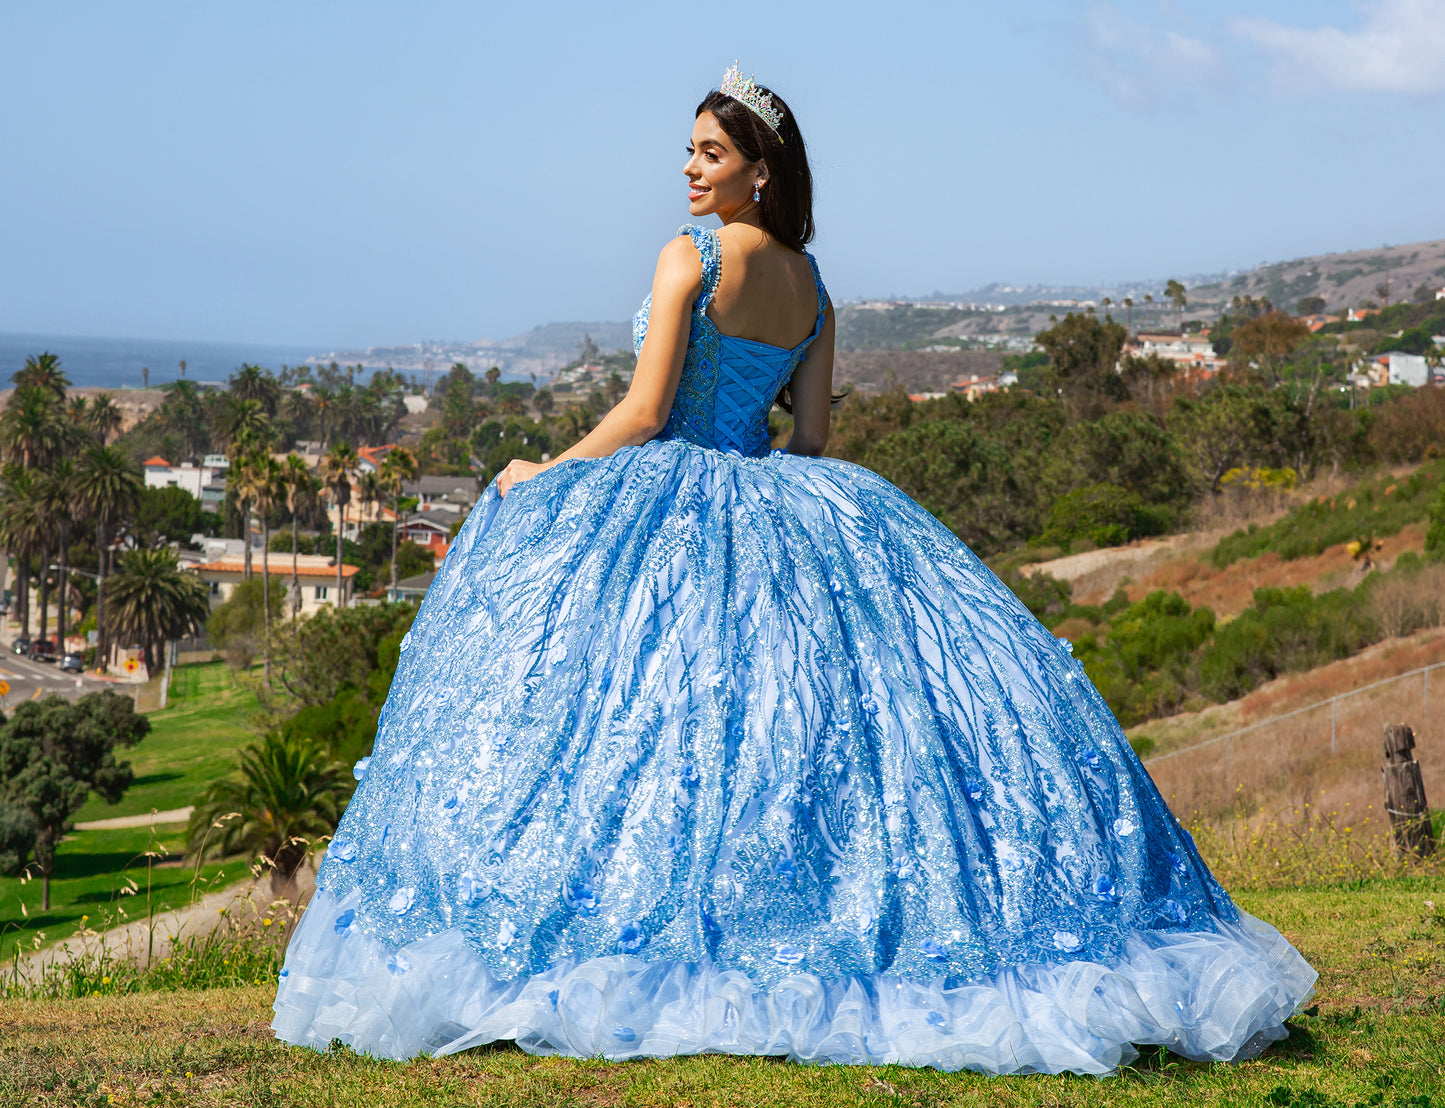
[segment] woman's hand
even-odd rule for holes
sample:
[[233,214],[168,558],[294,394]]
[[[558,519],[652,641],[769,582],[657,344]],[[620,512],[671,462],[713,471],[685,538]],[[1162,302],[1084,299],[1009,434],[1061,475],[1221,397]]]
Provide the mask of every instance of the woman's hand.
[[505,497],[508,491],[514,484],[527,480],[548,468],[548,464],[529,461],[521,459],[513,459],[508,464],[498,475],[497,484],[499,495]]

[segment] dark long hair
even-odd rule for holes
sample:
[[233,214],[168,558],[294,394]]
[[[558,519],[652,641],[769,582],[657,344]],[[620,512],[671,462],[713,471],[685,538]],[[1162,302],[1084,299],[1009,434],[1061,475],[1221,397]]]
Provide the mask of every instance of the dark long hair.
[[760,205],[763,227],[775,240],[800,253],[814,236],[813,185],[804,142],[792,112],[778,95],[759,85],[758,91],[771,97],[773,105],[783,114],[777,134],[759,116],[737,99],[717,91],[710,92],[698,106],[695,115],[710,112],[748,162],[761,161],[766,165],[768,183],[762,188]]

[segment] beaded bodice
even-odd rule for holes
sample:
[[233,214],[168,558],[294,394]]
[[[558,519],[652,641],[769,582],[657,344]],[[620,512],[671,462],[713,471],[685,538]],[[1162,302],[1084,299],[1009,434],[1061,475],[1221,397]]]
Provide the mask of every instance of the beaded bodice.
[[[817,288],[818,314],[813,331],[802,343],[790,349],[722,334],[706,313],[721,273],[720,243],[715,230],[685,224],[678,233],[690,235],[702,258],[703,286],[693,308],[687,353],[672,409],[659,439],[683,439],[705,446],[755,457],[768,453],[770,440],[766,418],[780,389],[786,384],[822,328],[827,300],[814,257],[807,254]],[[634,348],[640,353],[648,324],[650,309],[650,295],[633,319]]]

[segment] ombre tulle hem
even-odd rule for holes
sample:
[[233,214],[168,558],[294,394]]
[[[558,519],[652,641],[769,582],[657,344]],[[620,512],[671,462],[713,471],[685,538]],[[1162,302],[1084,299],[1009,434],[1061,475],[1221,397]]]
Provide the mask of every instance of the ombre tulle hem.
[[707,1053],[783,1056],[803,1063],[900,1064],[989,1073],[1108,1073],[1138,1057],[1137,1045],[1162,1045],[1189,1059],[1236,1061],[1250,1058],[1287,1034],[1283,1023],[1310,1000],[1317,974],[1273,927],[1241,911],[1239,923],[1215,919],[1207,932],[1134,932],[1110,965],[1085,960],[1014,967],[984,981],[946,987],[944,982],[906,980],[886,974],[828,980],[798,972],[764,993],[742,972],[704,963],[650,962],[620,954],[560,963],[545,971],[505,982],[496,979],[455,928],[394,950],[362,933],[332,924],[348,905],[323,890],[305,914],[288,951],[271,1025],[281,1040],[322,1050],[338,1039],[360,1053],[394,1059],[454,1053],[497,1040],[513,1040],[528,1053],[621,1059]]

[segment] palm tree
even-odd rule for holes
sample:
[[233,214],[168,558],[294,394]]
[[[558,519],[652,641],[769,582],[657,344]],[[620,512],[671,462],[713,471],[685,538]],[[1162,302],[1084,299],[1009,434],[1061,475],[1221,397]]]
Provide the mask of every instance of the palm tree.
[[22,633],[28,639],[30,623],[30,562],[38,542],[40,530],[43,526],[44,506],[40,491],[38,473],[15,465],[5,466],[0,494],[0,541],[16,558],[16,605],[20,612]]
[[281,465],[269,454],[253,454],[252,461],[254,480],[252,485],[257,513],[260,517],[262,529],[263,621],[263,678],[268,686],[270,682],[270,662],[271,586],[269,571],[270,518],[278,500],[285,495]]
[[83,425],[104,444],[108,443],[111,436],[119,430],[123,421],[122,413],[114,400],[114,394],[110,392],[102,392],[92,399],[84,415]]
[[127,641],[141,643],[148,672],[154,675],[162,662],[158,650],[166,641],[199,632],[209,612],[208,587],[197,575],[180,569],[174,552],[168,549],[154,550],[139,549],[125,553],[111,583],[111,622],[116,635]]
[[319,385],[311,389],[315,416],[320,437],[320,450],[325,451],[329,442],[334,422],[335,397],[333,391],[327,386]]
[[261,400],[228,396],[224,398],[221,412],[215,424],[215,437],[229,451],[242,452],[249,446],[257,446],[269,441],[271,434],[271,421]]
[[19,506],[30,516],[30,535],[32,546],[38,553],[40,569],[39,578],[39,605],[38,638],[48,639],[48,611],[50,595],[50,554],[58,539],[56,520],[51,513],[52,500],[50,486],[42,469]]
[[162,410],[162,421],[165,429],[179,436],[182,440],[186,457],[195,458],[206,452],[211,440],[210,422],[206,404],[197,386],[192,381],[180,380],[169,386],[169,396]]
[[283,396],[280,407],[280,416],[290,427],[292,436],[296,438],[310,438],[316,418],[315,408],[307,392],[300,389],[290,389]]
[[96,602],[98,639],[97,668],[105,668],[109,643],[106,636],[105,586],[109,568],[109,549],[111,532],[115,525],[132,514],[140,498],[144,480],[128,458],[115,447],[96,445],[88,449],[76,470],[76,496],[83,514],[95,521],[98,563],[97,597]]
[[42,473],[41,488],[46,512],[51,521],[58,546],[58,567],[57,590],[59,598],[57,622],[57,635],[60,648],[63,653],[67,628],[68,586],[69,566],[68,562],[70,535],[78,499],[76,492],[77,480],[75,463],[69,458],[64,457],[55,461]]
[[299,510],[314,496],[316,490],[315,481],[303,459],[294,452],[289,454],[282,465],[281,479],[288,511],[291,517],[292,537],[292,577],[291,616],[293,620],[298,616],[301,605],[301,596],[299,586],[298,557],[299,548],[298,529]]
[[43,465],[63,450],[69,437],[62,403],[48,387],[27,383],[17,387],[0,417],[0,455],[7,461],[16,462],[26,469]]
[[264,461],[267,456],[259,451],[248,450],[238,455],[227,471],[227,483],[239,506],[243,539],[243,580],[249,581],[253,576],[252,531],[252,512],[261,491],[260,487],[264,480]]
[[1126,307],[1127,315],[1127,329],[1132,336],[1132,309],[1134,305],[1134,301],[1132,297],[1125,297],[1122,303]]
[[365,523],[369,514],[373,516],[374,523],[378,514],[369,510],[372,505],[378,505],[383,498],[384,490],[382,483],[376,471],[361,473],[358,484],[358,500],[361,506],[358,516],[358,523]]
[[272,866],[272,891],[280,897],[292,892],[295,874],[309,852],[311,839],[332,833],[353,787],[345,768],[320,745],[308,740],[288,740],[274,730],[241,751],[237,773],[214,783],[192,814],[188,833],[191,853],[200,861],[209,856],[242,852],[257,854]]
[[1176,309],[1178,325],[1182,332],[1182,312],[1187,303],[1187,289],[1182,283],[1175,279],[1170,279],[1166,286],[1165,294],[1174,305]]
[[391,538],[391,557],[390,572],[391,595],[395,600],[398,585],[397,564],[398,533],[402,526],[400,502],[405,482],[415,479],[417,472],[417,460],[413,452],[404,447],[398,446],[388,453],[381,466],[380,477],[383,488],[391,494],[394,519]]
[[61,370],[58,356],[46,352],[36,356],[28,356],[22,369],[13,374],[11,379],[17,390],[28,387],[34,387],[51,393],[56,400],[63,402],[71,383]]
[[280,386],[270,371],[251,364],[244,364],[231,375],[228,384],[228,393],[239,400],[255,400],[261,403],[264,410],[269,414],[275,411],[280,398]]
[[337,508],[336,552],[337,594],[335,606],[339,608],[343,606],[343,560],[344,548],[343,544],[345,509],[351,498],[352,490],[351,482],[352,474],[358,463],[357,455],[348,443],[342,441],[324,457],[322,463],[322,478],[324,486]]

